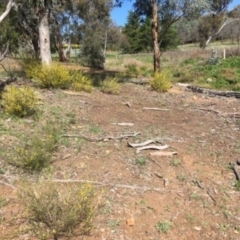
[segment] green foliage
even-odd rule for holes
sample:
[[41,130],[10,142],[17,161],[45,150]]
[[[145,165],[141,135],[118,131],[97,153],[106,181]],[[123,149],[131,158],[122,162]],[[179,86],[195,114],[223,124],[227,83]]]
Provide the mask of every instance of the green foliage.
[[33,62],[26,62],[24,65],[24,69],[27,77],[31,79],[35,82],[41,87],[46,88],[60,88],[64,89],[70,86],[71,81],[70,76],[69,70],[65,67],[62,65],[57,63],[53,63],[49,66],[44,66],[35,61],[31,61]]
[[126,70],[126,75],[129,77],[137,77],[139,75],[139,71],[136,65],[134,64],[129,64],[125,66]]
[[99,36],[93,34],[89,34],[84,40],[84,41],[81,45],[81,63],[85,66],[87,66],[94,69],[104,69],[104,66],[105,58],[103,54],[103,44],[104,43],[100,42]]
[[58,186],[56,183],[44,181],[46,182],[39,182],[32,186],[27,185],[22,188],[19,193],[22,205],[23,205],[27,213],[28,222],[31,224],[33,232],[41,239],[59,239],[60,236],[68,236],[72,234],[76,226],[78,226],[81,234],[89,234],[93,226],[92,223],[94,216],[95,209],[93,205],[94,195],[93,187],[90,185],[72,186]]
[[120,85],[117,80],[116,78],[107,78],[102,82],[101,86],[101,90],[103,93],[114,94],[119,94],[120,90]]
[[169,90],[171,88],[170,75],[169,71],[165,70],[161,72],[156,72],[153,79],[150,81],[150,85],[152,88],[154,90],[158,92],[165,92]]
[[1,104],[5,112],[10,115],[14,115],[19,117],[23,117],[28,116],[36,112],[37,108],[37,105],[39,101],[39,98],[33,88],[26,86],[21,87],[11,86],[7,86],[4,90],[2,94],[2,100]]
[[[164,28],[162,28],[159,38],[160,38],[160,47],[163,51],[164,50],[176,49],[180,42],[177,31],[175,29],[173,26],[170,26],[166,32]],[[162,33],[164,34],[161,34]]]
[[13,158],[11,161],[11,163],[25,170],[30,171],[39,172],[50,165],[52,153],[53,153],[57,146],[58,138],[58,134],[56,129],[49,124],[44,127],[45,133],[44,135],[38,136],[40,135],[35,135],[22,145],[19,146],[15,148],[15,150]]
[[137,159],[136,157],[135,163],[138,165],[142,166],[146,164],[146,158],[144,157],[138,157]]
[[92,83],[91,79],[87,76],[82,73],[84,72],[76,72],[76,71],[71,73],[71,77],[70,77],[72,82],[71,84],[71,88],[76,91],[80,91],[91,92],[92,90]]
[[171,225],[168,221],[164,221],[160,222],[160,220],[155,226],[156,230],[160,233],[167,233],[171,226]]

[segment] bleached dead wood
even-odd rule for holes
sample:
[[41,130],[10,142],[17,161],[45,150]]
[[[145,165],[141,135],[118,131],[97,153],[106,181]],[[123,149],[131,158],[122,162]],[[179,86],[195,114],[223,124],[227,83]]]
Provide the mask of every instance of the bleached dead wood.
[[16,189],[16,187],[11,184],[8,183],[4,181],[0,181],[0,185],[1,184],[5,185],[13,189]]
[[116,139],[116,140],[129,138],[130,137],[134,137],[141,134],[140,132],[134,132],[136,133],[131,133],[118,136],[107,136],[99,138],[93,138],[86,136],[82,134],[76,135],[62,135],[62,137],[67,137],[71,138],[74,137],[78,138],[82,138],[88,141],[93,142],[107,141],[109,140]]
[[155,139],[147,140],[143,142],[139,143],[129,143],[128,141],[128,144],[129,146],[134,148],[135,147],[140,147],[145,146],[152,143],[157,143],[155,142],[160,143],[162,142],[162,139],[158,138]]
[[136,153],[138,153],[143,150],[147,150],[151,149],[158,150],[163,150],[169,148],[169,146],[167,145],[160,146],[154,145],[150,145],[146,146],[140,147],[136,149]]
[[177,154],[177,152],[169,152],[158,151],[154,152],[152,152],[151,151],[150,156],[172,156]]
[[54,179],[51,181],[58,183],[87,183],[95,185],[104,186],[114,188],[122,188],[134,190],[150,191],[165,192],[181,192],[183,191],[167,189],[153,187],[143,186],[134,185],[122,184],[111,184],[102,182],[85,180],[71,179],[63,179],[65,180],[59,179]]
[[160,111],[170,111],[170,109],[166,109],[151,107],[153,108],[149,107],[143,107],[143,110],[147,110]]

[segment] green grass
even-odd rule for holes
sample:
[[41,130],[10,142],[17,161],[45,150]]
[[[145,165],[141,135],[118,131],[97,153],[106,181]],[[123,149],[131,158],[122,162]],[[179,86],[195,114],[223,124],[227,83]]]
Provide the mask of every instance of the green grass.
[[239,76],[240,72],[240,57],[233,57],[223,60],[222,58],[218,64],[208,64],[205,60],[197,58],[184,60],[178,67],[173,70],[173,80],[181,82],[191,82],[195,85],[212,89],[227,90],[240,91],[240,80]]

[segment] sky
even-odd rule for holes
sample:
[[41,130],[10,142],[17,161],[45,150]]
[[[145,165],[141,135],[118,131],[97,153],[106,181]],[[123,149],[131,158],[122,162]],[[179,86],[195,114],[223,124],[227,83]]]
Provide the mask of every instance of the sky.
[[[128,13],[131,9],[134,1],[124,1],[124,2],[121,8],[114,8],[111,14],[111,15],[113,22],[119,26],[124,26],[127,20]],[[235,6],[240,4],[240,0],[233,0],[231,4],[229,5],[229,9],[231,9]]]

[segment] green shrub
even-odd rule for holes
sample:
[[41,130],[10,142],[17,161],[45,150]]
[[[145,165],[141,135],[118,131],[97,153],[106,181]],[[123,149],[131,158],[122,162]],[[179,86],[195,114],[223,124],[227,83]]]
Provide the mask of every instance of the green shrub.
[[126,75],[130,77],[137,77],[139,75],[139,71],[136,65],[134,64],[130,64],[125,66],[126,70]]
[[35,113],[37,109],[37,107],[39,100],[39,96],[38,96],[33,88],[25,86],[24,87],[8,86],[4,89],[4,90],[2,94],[2,101],[1,103],[4,110],[7,114],[16,116],[21,117],[27,116]]
[[36,134],[22,145],[19,146],[14,149],[15,150],[13,158],[11,159],[11,163],[23,169],[29,171],[33,172],[31,171],[39,172],[50,165],[51,159],[52,154],[57,147],[58,137],[57,133],[57,129],[56,129],[49,124],[43,127],[44,131],[45,131],[43,135],[40,135],[40,133]]
[[71,88],[76,91],[80,91],[91,92],[92,90],[92,82],[90,78],[85,75],[81,72],[76,72],[76,71],[71,74]]
[[116,78],[107,78],[102,82],[101,86],[101,90],[103,93],[114,94],[119,94],[120,90],[120,85],[117,80]]
[[170,77],[170,73],[167,71],[163,71],[161,72],[156,72],[154,76],[153,80],[150,81],[150,85],[152,88],[154,90],[158,92],[164,92],[168,91],[171,87]]
[[44,66],[35,62],[31,63],[29,63],[25,65],[25,72],[27,77],[31,79],[35,82],[41,87],[46,88],[60,88],[64,89],[69,87],[71,82],[69,70],[65,67],[60,64],[56,63],[53,63],[49,66]]
[[20,200],[26,211],[29,224],[31,225],[33,232],[37,235],[39,239],[58,239],[62,236],[70,236],[77,225],[80,230],[80,234],[89,234],[93,226],[92,222],[94,215],[95,209],[93,205],[94,195],[93,186],[85,184],[80,186],[59,186],[55,183],[48,181],[43,182],[39,182],[30,187],[25,185],[19,193]]

